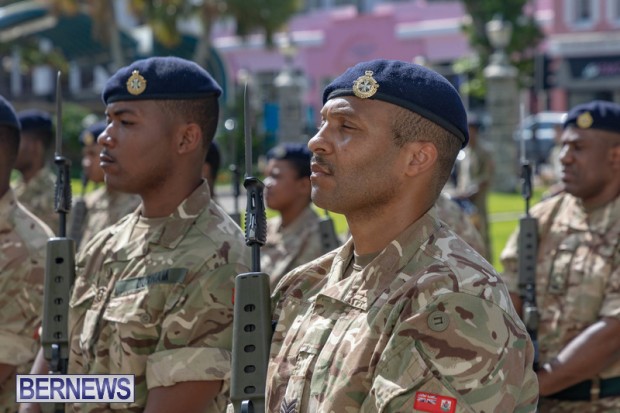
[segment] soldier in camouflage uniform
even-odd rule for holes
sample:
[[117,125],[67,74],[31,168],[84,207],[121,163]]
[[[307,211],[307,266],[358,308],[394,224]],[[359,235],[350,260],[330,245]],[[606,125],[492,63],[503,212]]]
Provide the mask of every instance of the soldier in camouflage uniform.
[[456,202],[452,200],[450,196],[442,192],[438,198],[436,204],[438,218],[446,223],[448,227],[458,235],[476,251],[484,257],[487,252],[482,236],[472,221],[470,217]]
[[455,166],[456,174],[456,186],[451,192],[451,196],[470,202],[475,206],[476,212],[475,216],[476,220],[475,224],[483,238],[486,252],[484,256],[490,261],[492,256],[487,205],[488,195],[491,185],[494,169],[493,155],[486,142],[482,141],[479,136],[480,130],[483,125],[481,118],[472,113],[468,119],[470,142],[459,156]]
[[[105,228],[118,222],[121,218],[135,210],[141,201],[138,195],[111,190],[107,185],[103,185],[93,191],[83,196],[84,209],[73,208],[71,212],[71,225],[68,233],[80,241],[78,247],[85,244],[97,233]],[[99,184],[104,183],[104,173],[99,164],[99,155],[102,148],[95,139],[105,130],[107,122],[103,121],[92,124],[81,133],[79,139],[82,146],[82,168],[88,182]]]
[[55,232],[59,230],[59,218],[54,208],[54,190],[57,177],[47,161],[52,159],[50,148],[54,138],[53,124],[49,113],[34,109],[29,109],[17,113],[22,127],[19,153],[14,167],[20,174],[14,184],[14,191],[19,201],[44,222]]
[[209,187],[212,199],[216,199],[215,188],[215,184],[219,171],[221,161],[221,157],[218,145],[213,141],[210,146],[204,161],[202,174],[209,184]]
[[279,212],[277,216],[270,218],[267,222],[267,236],[265,245],[261,250],[261,270],[270,275],[270,284],[273,289],[283,275],[300,265],[307,263],[323,254],[319,225],[320,218],[312,208],[310,178],[310,164],[311,154],[306,145],[290,143],[285,143],[270,150],[267,155],[268,163],[265,170],[265,198],[266,206]]
[[9,183],[12,168],[18,152],[20,136],[18,119],[10,103],[0,96],[0,305],[1,309],[0,314],[0,413],[13,413],[17,411],[15,388],[15,374],[25,374],[29,371],[37,350],[36,332],[41,321],[45,256],[47,240],[54,235],[51,230],[17,201]]
[[77,277],[70,302],[69,323],[71,344],[69,374],[135,374],[135,403],[111,405],[104,403],[69,404],[69,412],[90,412],[221,412],[226,406],[230,374],[234,278],[239,272],[248,272],[249,252],[239,228],[222,209],[211,201],[207,182],[202,179],[202,163],[217,126],[219,86],[207,72],[195,63],[175,57],[156,57],[137,61],[117,71],[107,82],[103,92],[108,126],[97,140],[103,148],[100,158],[107,185],[112,189],[141,195],[141,208],[95,236],[77,256]]
[[441,75],[421,66],[399,61],[376,60],[355,65],[328,85],[323,94],[322,124],[308,145],[314,155],[311,166],[312,198],[316,205],[345,215],[353,236],[339,249],[292,271],[283,278],[272,295],[277,323],[271,346],[267,386],[268,412],[488,412],[535,412],[538,395],[536,376],[531,367],[534,353],[528,334],[511,303],[507,289],[491,265],[438,220],[434,204],[449,175],[458,151],[468,140],[466,114],[457,91]]
[[[536,205],[530,213],[538,219],[539,243],[536,271],[536,295],[541,317],[538,333],[541,367],[538,373],[541,397],[540,412],[557,413],[577,413],[620,412],[620,361],[617,356],[620,345],[620,105],[611,102],[593,101],[573,108],[568,114],[561,139],[562,181],[566,191]],[[517,266],[518,229],[511,237],[501,256],[505,271],[503,275],[509,285],[516,308],[521,311],[522,302],[519,297]]]

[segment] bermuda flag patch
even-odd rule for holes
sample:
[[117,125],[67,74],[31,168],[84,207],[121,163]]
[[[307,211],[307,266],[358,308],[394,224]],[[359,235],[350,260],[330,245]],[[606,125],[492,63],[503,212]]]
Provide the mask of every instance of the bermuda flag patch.
[[416,392],[414,406],[413,406],[416,411],[433,413],[454,413],[456,410],[456,404],[457,402],[455,398],[424,392]]

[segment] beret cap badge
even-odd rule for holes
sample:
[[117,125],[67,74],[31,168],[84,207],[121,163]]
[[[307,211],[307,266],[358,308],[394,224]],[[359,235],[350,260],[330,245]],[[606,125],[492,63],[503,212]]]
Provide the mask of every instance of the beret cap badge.
[[576,123],[578,127],[582,129],[586,129],[591,127],[593,123],[593,118],[590,112],[584,112],[578,116]]
[[138,70],[134,70],[131,75],[127,81],[127,90],[130,94],[135,95],[139,95],[145,91],[146,87],[146,79],[140,74]]
[[93,133],[89,131],[88,131],[84,133],[83,139],[83,143],[85,146],[89,146],[94,144],[95,142],[95,137]]
[[368,70],[361,76],[356,79],[353,84],[353,93],[358,97],[364,99],[371,97],[377,92],[379,86],[376,80],[372,76],[374,71]]

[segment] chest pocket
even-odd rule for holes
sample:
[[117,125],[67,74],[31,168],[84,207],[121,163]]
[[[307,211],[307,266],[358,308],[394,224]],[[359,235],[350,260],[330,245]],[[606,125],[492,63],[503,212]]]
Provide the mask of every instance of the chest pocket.
[[144,276],[117,281],[111,296],[103,314],[104,319],[115,323],[132,324],[148,328],[158,325],[165,314],[174,307],[181,298],[182,285],[188,270],[183,268],[171,268]]
[[565,239],[558,247],[554,257],[548,280],[548,293],[556,295],[565,295],[569,277],[573,260],[580,241],[577,235],[573,234]]

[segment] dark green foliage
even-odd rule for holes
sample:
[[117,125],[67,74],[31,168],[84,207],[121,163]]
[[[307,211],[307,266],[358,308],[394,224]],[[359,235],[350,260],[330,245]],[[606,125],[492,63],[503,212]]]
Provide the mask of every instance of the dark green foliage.
[[482,74],[483,69],[488,65],[493,49],[486,35],[485,25],[497,15],[501,15],[503,19],[512,23],[513,29],[511,40],[506,50],[512,63],[519,70],[519,82],[522,87],[527,87],[531,85],[534,71],[534,57],[536,53],[536,48],[544,36],[536,22],[533,15],[525,15],[523,10],[528,0],[462,0],[467,12],[472,20],[462,28],[468,36],[470,44],[479,56],[477,63],[465,62],[460,62],[455,66],[455,70],[468,74],[471,82],[469,89],[472,95],[479,97],[484,96],[484,80]]
[[229,14],[235,17],[237,24],[237,33],[242,36],[246,36],[257,30],[263,30],[266,38],[266,42],[269,47],[273,46],[273,36],[275,32],[283,27],[292,16],[296,12],[300,9],[300,4],[299,0],[227,0],[227,10]]

